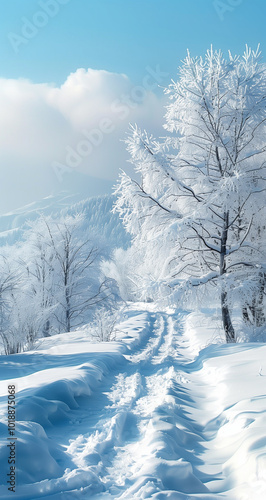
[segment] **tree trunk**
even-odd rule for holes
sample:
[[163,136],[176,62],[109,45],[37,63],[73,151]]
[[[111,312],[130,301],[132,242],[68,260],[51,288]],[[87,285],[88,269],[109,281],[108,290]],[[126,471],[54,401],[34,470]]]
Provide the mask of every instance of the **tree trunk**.
[[70,332],[71,329],[70,316],[69,302],[67,302],[66,315],[66,332]]
[[258,294],[252,299],[251,304],[247,304],[243,307],[242,312],[244,321],[249,325],[252,325],[256,327],[262,327],[265,323],[264,302],[263,297],[264,299],[265,279],[265,274],[260,272],[258,283]]
[[66,332],[70,332],[71,330],[71,317],[70,315],[71,311],[70,296],[69,289],[68,285],[66,285],[65,290],[65,298],[66,302],[65,313],[65,330]]
[[[228,309],[227,292],[223,287],[221,294],[221,301],[222,319],[227,343],[235,343],[235,332],[232,323],[229,308]],[[224,225],[222,233],[221,241],[220,264],[220,275],[223,276],[226,272],[226,261],[225,261],[227,245],[228,231],[229,215],[228,211],[224,213]]]
[[66,332],[70,332],[71,328],[71,323],[70,314],[71,310],[70,301],[70,284],[69,282],[70,278],[69,274],[70,270],[69,255],[69,243],[68,241],[65,250],[65,264],[64,279],[65,291],[66,309],[65,314],[66,328]]
[[256,308],[255,311],[255,323],[257,327],[263,326],[265,324],[264,303],[263,298],[264,298],[265,278],[265,274],[261,272],[259,280],[259,291],[257,299],[255,299]]
[[45,323],[43,330],[43,336],[46,337],[50,337],[51,335],[49,331],[50,329],[50,320],[48,319]]
[[229,343],[235,343],[235,333],[231,320],[229,309],[227,303],[227,293],[226,291],[222,291],[221,296],[221,301],[222,317],[223,325],[226,337],[226,342]]
[[244,320],[246,324],[251,324],[250,318],[248,312],[248,307],[246,304],[244,307],[243,305],[242,311],[242,315]]

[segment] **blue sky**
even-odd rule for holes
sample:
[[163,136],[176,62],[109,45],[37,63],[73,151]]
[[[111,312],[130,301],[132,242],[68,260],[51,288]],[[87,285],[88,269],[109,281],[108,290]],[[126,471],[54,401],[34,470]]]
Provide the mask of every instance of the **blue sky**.
[[[45,17],[35,17],[37,12],[44,11],[44,7],[54,0],[0,0],[0,75],[7,78],[27,77],[36,82],[53,82],[60,84],[65,80],[69,73],[81,67],[107,70],[112,72],[125,73],[136,82],[140,80],[147,65],[159,64],[174,77],[180,59],[184,58],[187,48],[195,55],[204,53],[211,43],[217,48],[238,53],[242,52],[245,44],[255,47],[260,41],[262,50],[266,52],[266,32],[265,28],[266,4],[264,0],[99,0],[62,0],[62,4],[55,0],[58,6],[58,13],[45,24]],[[34,18],[40,24],[44,23],[44,27],[37,27],[37,33],[34,37],[19,45],[16,54],[8,37],[12,32],[20,36],[26,19],[31,22]]]
[[[127,153],[123,142],[130,123],[136,123],[158,137],[165,134],[163,124],[165,97],[161,88],[167,86],[172,78],[176,78],[178,67],[188,48],[192,55],[203,55],[212,43],[215,48],[242,54],[246,44],[255,49],[260,42],[262,53],[266,53],[266,2],[261,0],[52,0],[0,0],[0,174],[1,178],[0,197],[0,213],[66,189],[83,197],[111,191],[121,168],[130,172]],[[149,80],[149,89],[145,84]]]

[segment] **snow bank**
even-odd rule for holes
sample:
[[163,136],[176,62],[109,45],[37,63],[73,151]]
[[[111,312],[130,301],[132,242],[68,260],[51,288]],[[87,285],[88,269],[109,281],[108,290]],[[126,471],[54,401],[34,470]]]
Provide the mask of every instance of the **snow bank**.
[[[213,492],[227,491],[230,500],[264,500],[266,496],[266,439],[265,435],[266,421],[266,344],[254,343],[244,343],[232,345],[220,344],[219,328],[213,328],[210,319],[210,315],[193,313],[187,317],[185,324],[185,336],[191,339],[191,346],[190,351],[197,355],[194,361],[187,368],[195,387],[198,383],[198,376],[208,389],[208,393],[201,394],[201,387],[195,398],[196,410],[190,413],[200,422],[209,441],[206,446],[207,450],[203,456],[205,461],[216,465],[215,469],[218,473],[218,481],[213,481]],[[210,340],[216,339],[217,345],[210,344]],[[208,397],[208,405],[201,400]]]

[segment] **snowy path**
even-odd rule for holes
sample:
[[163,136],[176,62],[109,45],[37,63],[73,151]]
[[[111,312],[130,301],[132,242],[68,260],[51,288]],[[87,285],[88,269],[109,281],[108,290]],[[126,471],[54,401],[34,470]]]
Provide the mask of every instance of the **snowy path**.
[[[198,460],[194,455],[195,445],[200,449],[199,436],[192,430],[185,425],[182,416],[182,403],[186,393],[184,386],[188,381],[182,369],[187,361],[181,353],[181,316],[175,319],[159,314],[150,316],[148,320],[151,326],[149,340],[130,355],[126,356],[127,362],[120,372],[116,375],[110,387],[103,387],[104,398],[102,408],[98,407],[95,424],[92,424],[92,414],[98,406],[92,401],[93,412],[82,416],[78,423],[84,427],[86,418],[88,421],[89,431],[72,439],[67,450],[79,470],[89,469],[101,480],[106,491],[96,496],[102,498],[149,498],[162,491],[171,490],[187,493],[203,493],[205,498],[209,496],[207,488],[202,483],[203,475],[194,467]],[[176,334],[175,324],[180,335]],[[99,395],[97,399],[99,407]],[[178,493],[174,493],[176,499]]]
[[[58,339],[58,345],[54,345],[50,339],[44,340],[38,351],[10,357],[9,378],[15,380],[19,395],[17,432],[18,464],[18,486],[14,498],[33,500],[38,498],[53,500],[91,498],[95,500],[124,499],[194,500],[198,499],[263,500],[265,492],[263,479],[254,498],[247,487],[233,490],[237,486],[234,465],[230,465],[230,459],[241,448],[242,430],[247,428],[255,421],[240,408],[241,425],[236,426],[236,414],[229,411],[237,405],[227,405],[228,392],[225,382],[225,372],[216,361],[216,357],[235,355],[234,346],[211,346],[199,353],[191,350],[183,326],[186,315],[130,310],[129,319],[122,324],[121,341],[103,345],[92,345],[80,334],[69,334]],[[258,452],[250,468],[263,470],[265,461],[264,442],[256,439]],[[253,413],[266,402],[260,396],[262,389],[257,388],[258,396],[253,399]],[[251,356],[251,347],[237,346],[237,354]],[[10,498],[5,486],[0,486],[1,499]],[[21,360],[29,360],[21,370]],[[18,459],[23,454],[24,462]],[[262,387],[263,379],[258,377]]]

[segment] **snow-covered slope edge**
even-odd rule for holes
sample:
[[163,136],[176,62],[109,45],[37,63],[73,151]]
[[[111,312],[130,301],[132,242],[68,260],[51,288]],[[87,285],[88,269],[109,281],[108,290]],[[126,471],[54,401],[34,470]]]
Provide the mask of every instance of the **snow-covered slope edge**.
[[10,499],[5,480],[7,465],[7,414],[6,397],[8,384],[15,384],[17,391],[17,464],[17,484],[14,498],[33,500],[40,498],[49,500],[91,498],[102,500],[117,498],[126,499],[193,500],[197,499],[264,500],[266,489],[265,464],[266,385],[266,346],[262,344],[210,345],[214,333],[210,315],[155,311],[153,305],[139,305],[127,309],[127,319],[120,324],[116,342],[101,344],[91,344],[84,330],[41,341],[38,350],[3,358],[0,408],[1,416],[1,466],[3,483],[0,489],[1,499]]
[[[194,361],[188,365],[188,370],[193,387],[195,409],[191,413],[196,421],[201,423],[206,442],[204,451],[201,458],[205,464],[211,464],[210,471],[217,475],[218,481],[209,486],[214,491],[227,491],[229,500],[262,500],[266,498],[266,439],[265,435],[266,421],[266,345],[261,343],[247,343],[231,345],[225,344],[211,344],[214,338],[219,339],[218,331],[213,328],[213,324],[210,320],[210,315],[197,313],[193,313],[186,319],[185,334],[190,343],[190,352],[197,355]],[[201,385],[203,381],[206,385],[204,390],[203,384],[203,392]],[[202,397],[206,401],[202,405]]]

